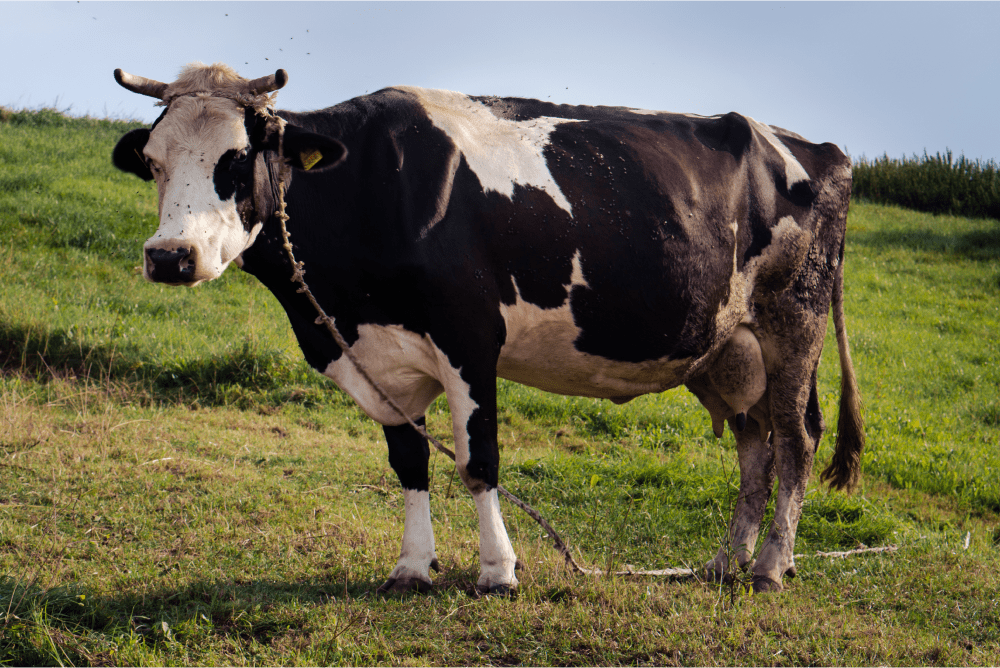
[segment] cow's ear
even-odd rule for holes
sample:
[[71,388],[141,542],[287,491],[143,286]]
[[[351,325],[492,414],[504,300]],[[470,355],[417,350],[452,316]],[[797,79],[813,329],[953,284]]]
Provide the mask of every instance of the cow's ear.
[[123,171],[132,173],[147,181],[152,180],[153,175],[143,156],[143,150],[150,136],[150,130],[144,128],[130,131],[120,140],[113,151],[112,159],[114,166]]
[[338,166],[346,159],[347,150],[343,143],[334,138],[319,134],[309,132],[292,125],[286,125],[282,142],[283,154],[293,168],[309,171],[319,171],[328,169]]

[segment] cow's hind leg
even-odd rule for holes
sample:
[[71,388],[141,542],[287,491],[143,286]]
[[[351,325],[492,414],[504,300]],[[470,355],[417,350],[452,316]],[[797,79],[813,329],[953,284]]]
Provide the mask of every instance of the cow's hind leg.
[[823,431],[823,424],[816,388],[816,369],[819,357],[817,352],[808,363],[813,367],[804,369],[793,361],[773,374],[769,373],[771,400],[771,413],[774,429],[772,437],[775,469],[779,481],[773,522],[758,557],[752,566],[754,591],[780,591],[782,576],[795,574],[794,551],[795,539],[807,482],[813,465],[816,447]]
[[[404,532],[400,556],[396,566],[385,583],[379,587],[379,592],[396,591],[429,591],[432,585],[429,573],[430,568],[438,569],[430,512],[428,467],[429,455],[428,441],[408,424],[397,426],[385,426],[384,430],[389,450],[389,461],[402,486],[405,503]],[[417,419],[417,424],[424,425],[424,417]]]
[[748,418],[745,427],[741,430],[734,426],[734,418],[729,421],[736,438],[740,472],[740,484],[739,493],[729,527],[728,537],[729,545],[723,545],[714,559],[705,564],[707,575],[716,580],[726,579],[730,574],[730,555],[735,556],[740,567],[746,569],[750,564],[767,503],[770,497],[775,477],[774,454],[755,418]]

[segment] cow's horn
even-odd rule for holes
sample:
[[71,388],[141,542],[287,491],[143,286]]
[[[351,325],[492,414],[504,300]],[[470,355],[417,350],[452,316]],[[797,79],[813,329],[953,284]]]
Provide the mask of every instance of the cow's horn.
[[129,74],[119,68],[114,71],[115,79],[121,86],[131,91],[139,94],[157,98],[162,100],[165,92],[167,88],[167,84],[143,77]]
[[263,77],[247,82],[247,89],[250,94],[255,95],[263,94],[278,90],[285,86],[288,80],[288,73],[283,69],[278,69],[274,74]]

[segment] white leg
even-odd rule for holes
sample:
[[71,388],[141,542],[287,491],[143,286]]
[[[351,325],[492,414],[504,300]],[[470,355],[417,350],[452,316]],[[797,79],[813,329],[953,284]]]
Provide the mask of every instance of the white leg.
[[500,509],[497,490],[492,489],[473,494],[479,516],[481,574],[477,584],[477,589],[483,592],[503,592],[517,587],[518,583],[514,573],[516,557],[506,531]]
[[386,582],[380,587],[380,591],[408,591],[412,590],[427,591],[431,588],[429,568],[437,568],[433,530],[431,523],[429,492],[404,489],[405,509],[404,531],[400,556],[394,569]]

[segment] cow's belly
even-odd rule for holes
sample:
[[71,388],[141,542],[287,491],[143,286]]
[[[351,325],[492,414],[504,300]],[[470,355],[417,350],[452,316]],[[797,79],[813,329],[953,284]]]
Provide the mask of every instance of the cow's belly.
[[643,394],[663,391],[681,385],[695,360],[652,360],[636,363],[613,360],[579,351],[573,346],[581,331],[573,321],[569,298],[559,308],[543,309],[524,301],[518,293],[516,304],[500,306],[506,327],[506,337],[497,366],[497,374],[501,377],[553,393],[614,399],[629,398]]

